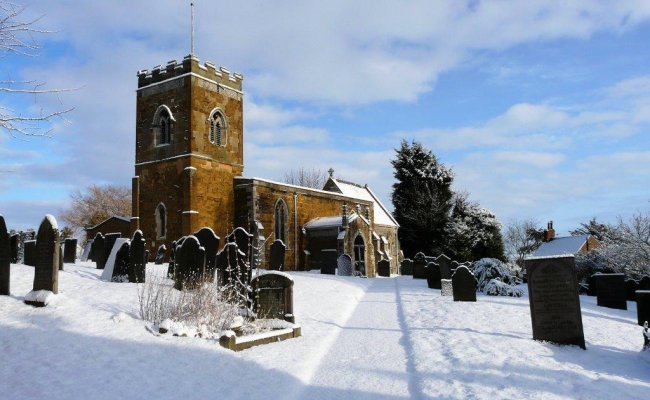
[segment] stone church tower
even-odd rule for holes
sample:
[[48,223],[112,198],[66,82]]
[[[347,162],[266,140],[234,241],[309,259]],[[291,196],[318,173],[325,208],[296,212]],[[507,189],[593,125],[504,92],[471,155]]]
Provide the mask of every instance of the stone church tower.
[[151,245],[152,252],[161,244],[170,245],[171,241],[194,232],[204,226],[211,226],[222,239],[234,226],[234,202],[233,179],[243,174],[243,107],[242,76],[208,63],[201,64],[195,56],[189,55],[180,63],[171,60],[166,66],[157,66],[150,72],[146,70],[139,71],[136,107],[136,130],[135,175],[132,181],[133,195],[131,230],[141,229]]

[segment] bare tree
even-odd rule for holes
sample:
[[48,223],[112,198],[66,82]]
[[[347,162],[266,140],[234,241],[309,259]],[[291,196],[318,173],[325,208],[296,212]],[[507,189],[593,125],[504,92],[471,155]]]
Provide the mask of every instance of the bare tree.
[[315,168],[307,169],[303,167],[298,167],[300,168],[290,170],[284,173],[282,181],[289,184],[311,188],[322,189],[327,181],[329,176],[327,172]]
[[71,195],[71,204],[69,208],[60,212],[60,217],[68,226],[77,231],[85,227],[92,226],[97,224],[114,215],[123,216],[131,216],[131,189],[126,186],[115,186],[111,185],[105,186],[92,185],[83,192],[79,190],[74,191]]
[[523,268],[525,256],[533,252],[539,245],[541,241],[539,237],[533,233],[538,231],[537,227],[540,223],[534,219],[530,218],[528,219],[514,220],[508,223],[504,230],[504,239],[505,251],[508,259]]
[[[40,47],[34,39],[35,35],[50,32],[36,28],[36,25],[41,18],[29,19],[23,19],[25,8],[6,0],[0,0],[0,54],[5,57],[12,55],[35,57]],[[13,136],[19,135],[36,136],[46,136],[51,132],[53,123],[57,119],[63,120],[64,115],[74,108],[47,111],[42,108],[39,112],[29,114],[4,106],[0,106],[0,128]],[[45,89],[45,82],[29,80],[16,80],[4,77],[0,81],[0,93],[16,95],[25,95],[38,96],[50,94],[57,95],[62,92],[75,89]]]

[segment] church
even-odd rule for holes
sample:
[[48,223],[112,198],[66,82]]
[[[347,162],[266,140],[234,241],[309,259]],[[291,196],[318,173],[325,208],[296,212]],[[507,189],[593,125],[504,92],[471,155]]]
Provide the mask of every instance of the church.
[[257,259],[263,268],[268,267],[270,247],[275,240],[281,240],[286,245],[285,270],[308,270],[335,267],[337,258],[344,253],[350,256],[354,270],[363,276],[374,277],[379,260],[389,260],[392,273],[397,273],[400,248],[397,237],[398,223],[369,187],[336,179],[332,171],[322,190],[292,185],[261,178],[244,176],[243,76],[210,63],[202,63],[191,53],[180,62],[172,61],[152,69],[137,71],[138,83],[136,92],[135,175],[132,180],[132,207],[131,230],[141,229],[148,240],[152,255],[162,243],[170,248],[171,242],[206,226],[212,228],[221,241],[235,228],[242,227],[253,235],[253,246],[260,251]]

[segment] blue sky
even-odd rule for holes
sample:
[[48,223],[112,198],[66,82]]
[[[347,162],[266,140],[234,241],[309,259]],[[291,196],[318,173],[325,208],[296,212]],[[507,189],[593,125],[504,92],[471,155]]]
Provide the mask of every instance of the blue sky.
[[[536,218],[542,227],[550,219],[562,234],[592,217],[611,222],[649,207],[650,190],[650,3],[646,1],[529,1],[525,2],[435,1],[392,2],[388,1],[212,2],[197,0],[196,5],[196,53],[199,58],[245,74],[245,175],[276,179],[293,167],[334,168],[337,176],[369,185],[389,204],[393,180],[390,160],[401,139],[419,140],[455,171],[455,190],[470,192],[470,198],[496,213],[503,223],[522,218]],[[42,47],[37,58],[2,56],[1,79],[42,80],[51,88],[80,88],[73,92],[38,98],[1,95],[0,104],[21,112],[76,108],[55,125],[52,138],[9,138],[3,131],[0,140],[0,209],[11,228],[35,227],[46,212],[56,214],[67,205],[70,192],[94,182],[129,185],[133,172],[136,71],[181,58],[189,53],[189,5],[182,1],[49,1],[32,1],[24,13],[26,17],[43,15],[38,26],[55,32],[37,36]]]

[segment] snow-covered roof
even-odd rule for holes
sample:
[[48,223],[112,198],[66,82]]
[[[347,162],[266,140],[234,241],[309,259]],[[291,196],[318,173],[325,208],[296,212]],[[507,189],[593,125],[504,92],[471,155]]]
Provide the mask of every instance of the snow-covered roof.
[[580,236],[557,237],[550,241],[542,243],[528,258],[545,258],[549,257],[572,256],[579,252],[582,247],[586,242],[589,236],[590,235],[578,235]]
[[331,217],[321,217],[313,219],[307,222],[304,226],[304,228],[309,229],[321,229],[325,228],[338,227],[342,226],[342,220],[341,216],[333,216]]
[[98,227],[111,219],[115,218],[121,220],[125,222],[130,222],[130,218],[128,217],[116,215],[112,215],[114,216],[111,216],[99,223],[95,225],[90,227],[84,228],[85,230],[89,230],[94,229]]
[[396,226],[400,226],[388,210],[380,201],[367,185],[362,186],[354,183],[336,179],[332,177],[328,178],[340,191],[343,195],[361,200],[372,201],[374,204],[374,223],[379,225]]

